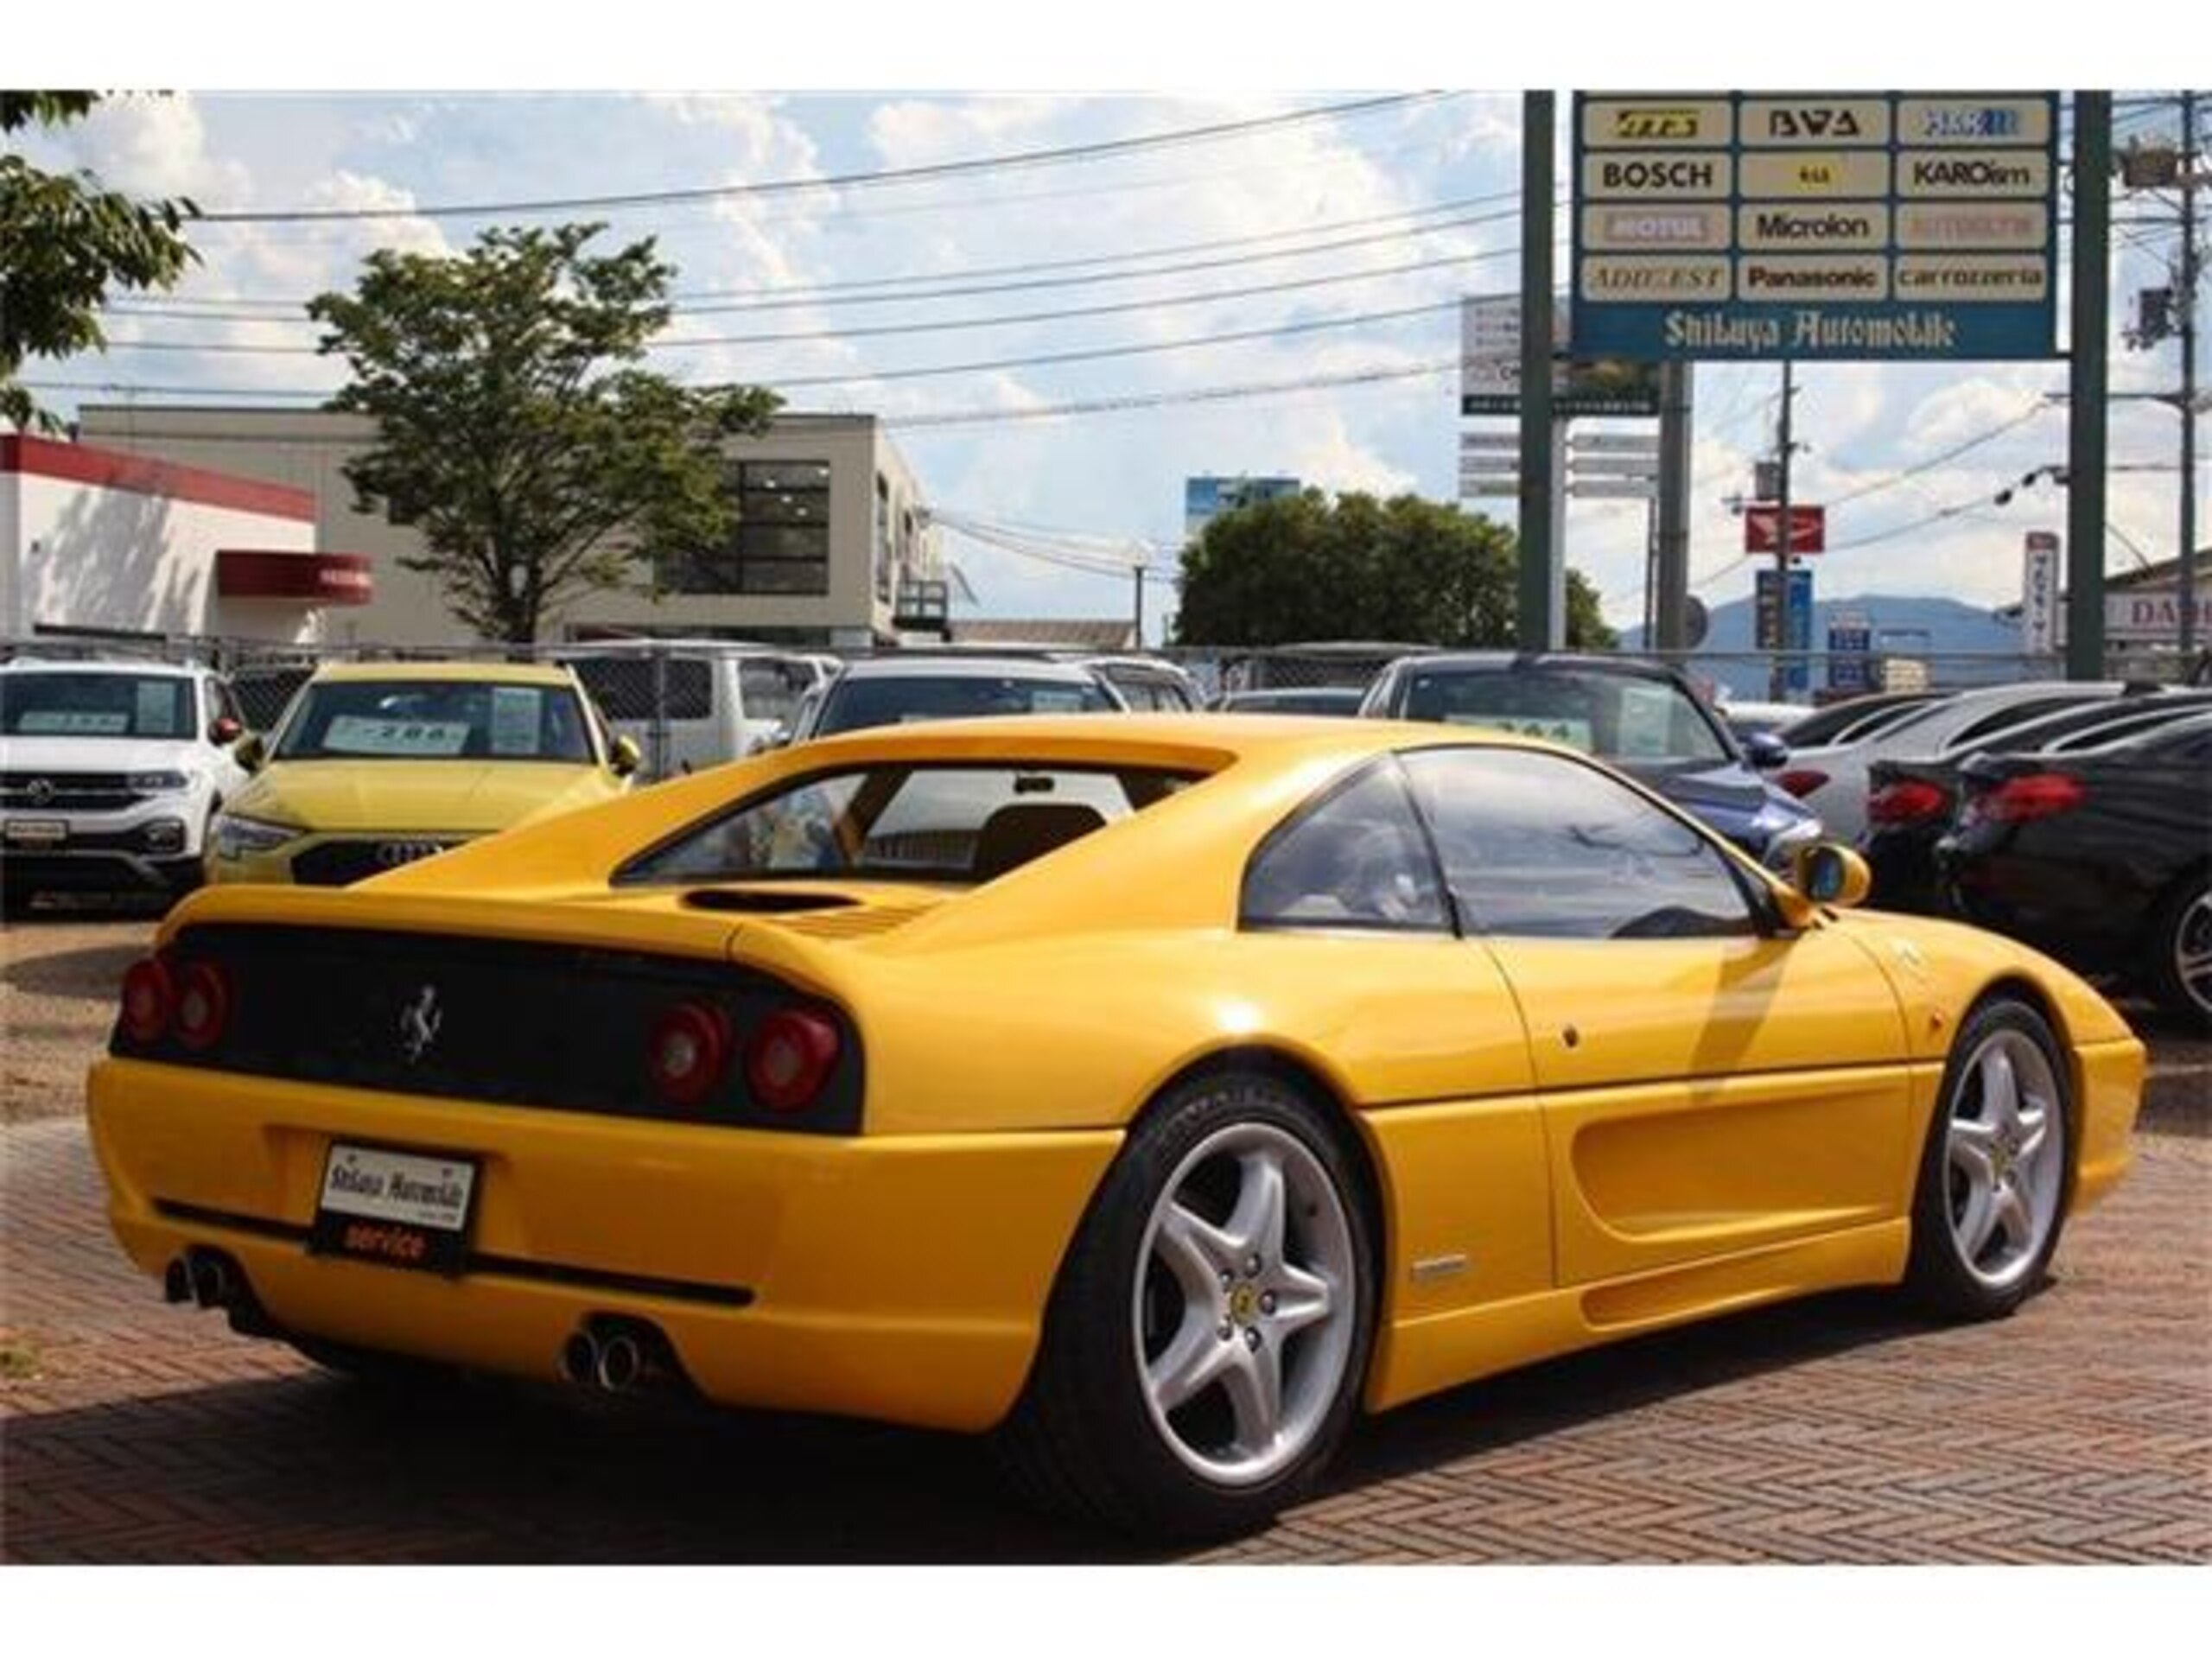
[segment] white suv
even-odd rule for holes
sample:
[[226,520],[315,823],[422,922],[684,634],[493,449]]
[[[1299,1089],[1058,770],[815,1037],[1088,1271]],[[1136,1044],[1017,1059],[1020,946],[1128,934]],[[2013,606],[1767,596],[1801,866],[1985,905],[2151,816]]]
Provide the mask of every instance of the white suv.
[[230,748],[245,729],[228,686],[207,668],[149,663],[17,659],[0,664],[0,899],[8,914],[19,914],[37,892],[94,889],[180,893],[199,883],[208,824],[222,799],[246,779]]

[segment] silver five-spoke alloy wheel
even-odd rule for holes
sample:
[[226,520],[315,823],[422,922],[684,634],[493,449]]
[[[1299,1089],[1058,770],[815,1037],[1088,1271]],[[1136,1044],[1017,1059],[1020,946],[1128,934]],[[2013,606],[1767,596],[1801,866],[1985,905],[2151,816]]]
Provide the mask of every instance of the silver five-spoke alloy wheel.
[[1975,1280],[1993,1291],[2010,1288],[2032,1268],[2057,1218],[2063,1193],[2064,1126],[2060,1091],[2045,1052],[2018,1029],[1999,1029],[1984,1039],[1956,1075],[1948,1109],[1946,1187],[1951,1235],[1962,1265]]
[[1247,1486],[1267,1481],[1294,1464],[1322,1433],[1351,1357],[1357,1322],[1358,1281],[1351,1219],[1322,1162],[1300,1138],[1272,1124],[1246,1122],[1225,1126],[1196,1145],[1163,1185],[1144,1230],[1132,1309],[1144,1403],[1166,1446],[1190,1470],[1220,1485]]

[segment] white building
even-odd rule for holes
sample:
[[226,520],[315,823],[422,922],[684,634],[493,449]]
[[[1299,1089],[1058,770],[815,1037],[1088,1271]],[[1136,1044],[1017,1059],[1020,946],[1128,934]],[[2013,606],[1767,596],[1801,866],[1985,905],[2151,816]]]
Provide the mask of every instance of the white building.
[[318,552],[316,500],[307,493],[262,480],[79,443],[62,443],[28,435],[0,435],[0,638],[17,641],[69,635],[207,636],[305,644],[325,637],[329,614],[370,602],[373,584],[366,558]]
[[[784,413],[762,436],[728,439],[729,486],[738,509],[736,528],[723,548],[663,566],[658,600],[645,591],[653,573],[639,569],[636,591],[594,593],[547,622],[549,638],[578,638],[613,632],[736,637],[814,646],[860,646],[893,640],[901,627],[943,626],[945,598],[942,567],[918,482],[874,416]],[[360,551],[374,563],[373,597],[344,618],[329,637],[341,644],[428,645],[466,643],[469,631],[450,611],[432,575],[402,569],[399,557],[424,550],[416,531],[359,512],[341,467],[367,444],[374,428],[367,416],[324,411],[267,408],[95,405],[80,411],[84,435],[103,446],[264,480],[308,503],[322,544]]]

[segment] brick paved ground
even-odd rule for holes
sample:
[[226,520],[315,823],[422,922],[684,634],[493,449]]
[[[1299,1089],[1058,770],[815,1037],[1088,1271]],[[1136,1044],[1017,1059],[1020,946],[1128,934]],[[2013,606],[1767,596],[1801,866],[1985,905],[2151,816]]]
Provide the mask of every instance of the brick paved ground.
[[[1453,1392],[1363,1425],[1319,1498],[1209,1560],[1256,1561],[2207,1560],[2212,1554],[2212,1149],[2195,1114],[2157,1119],[2130,1184],[2068,1236],[2055,1287],[2005,1325],[1942,1331],[1913,1325],[1879,1296],[1834,1297],[1574,1358]],[[862,1425],[612,1406],[552,1391],[476,1389],[426,1403],[329,1379],[278,1347],[230,1336],[217,1316],[166,1308],[108,1242],[80,1124],[58,1117],[0,1129],[0,1321],[35,1349],[36,1374],[0,1380],[0,1558],[18,1561],[378,1560],[1007,1561],[1110,1559],[1116,1550],[1009,1508],[974,1443]]]

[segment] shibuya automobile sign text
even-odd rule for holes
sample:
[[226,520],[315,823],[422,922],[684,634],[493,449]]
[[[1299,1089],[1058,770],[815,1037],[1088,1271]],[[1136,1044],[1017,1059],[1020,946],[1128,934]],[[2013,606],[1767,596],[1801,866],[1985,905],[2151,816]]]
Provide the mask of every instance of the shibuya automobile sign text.
[[2056,95],[2046,93],[1777,95],[1740,93],[1578,96],[1574,105],[1573,353],[1644,361],[1708,358],[2030,359],[2056,354]]

